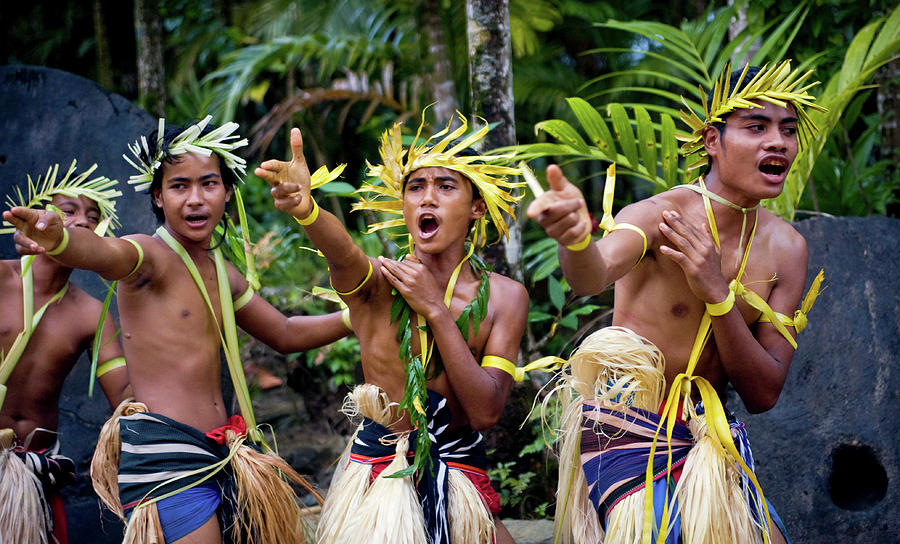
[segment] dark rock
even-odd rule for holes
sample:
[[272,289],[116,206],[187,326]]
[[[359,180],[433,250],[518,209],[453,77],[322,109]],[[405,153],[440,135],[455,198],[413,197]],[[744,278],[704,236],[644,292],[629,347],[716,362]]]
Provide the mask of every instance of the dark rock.
[[[0,127],[0,193],[5,201],[13,186],[26,184],[26,173],[34,178],[45,174],[49,166],[58,162],[61,169],[67,169],[73,158],[78,158],[78,172],[97,162],[96,174],[119,180],[123,196],[118,199],[117,208],[123,226],[118,233],[152,232],[157,224],[150,210],[149,196],[135,192],[126,182],[133,169],[121,156],[127,152],[127,144],[155,128],[155,119],[122,97],[107,91],[87,79],[54,69],[25,66],[2,66],[0,72]],[[101,517],[99,503],[90,485],[88,468],[100,428],[111,411],[101,391],[97,387],[93,398],[88,398],[89,360],[83,356],[68,379],[61,398],[59,430],[63,453],[75,459],[78,469],[78,482],[65,491],[70,539],[73,544],[121,542],[123,524],[107,512]],[[71,280],[102,300],[106,288],[95,275],[77,270]],[[0,259],[17,258],[10,235],[0,238]]]
[[811,313],[808,327],[802,334],[780,399],[774,410],[758,415],[747,415],[737,397],[730,403],[748,426],[760,480],[765,493],[783,519],[794,542],[900,542],[900,460],[897,448],[900,425],[896,416],[900,391],[900,372],[895,368],[900,347],[900,297],[896,272],[900,219],[876,218],[814,218],[796,224],[809,243],[808,284],[821,267],[825,269],[826,287]]

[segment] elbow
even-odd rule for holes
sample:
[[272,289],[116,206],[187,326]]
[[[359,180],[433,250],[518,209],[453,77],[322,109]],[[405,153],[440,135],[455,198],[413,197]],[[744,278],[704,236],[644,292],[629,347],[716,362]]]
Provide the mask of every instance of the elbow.
[[752,414],[758,414],[766,412],[774,408],[780,395],[780,391],[758,396],[750,401],[745,401],[745,406],[748,412]]
[[471,417],[469,423],[472,428],[477,431],[483,431],[491,428],[497,424],[502,413],[502,408],[495,410],[486,410],[482,413],[476,414]]

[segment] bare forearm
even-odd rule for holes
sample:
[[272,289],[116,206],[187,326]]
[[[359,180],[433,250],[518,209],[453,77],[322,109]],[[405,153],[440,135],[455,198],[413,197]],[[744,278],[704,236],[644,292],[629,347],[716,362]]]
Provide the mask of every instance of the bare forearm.
[[429,320],[429,326],[435,338],[435,349],[440,353],[444,368],[455,394],[467,416],[471,426],[477,430],[485,429],[494,425],[502,413],[510,381],[504,383],[480,366],[471,353],[448,310],[443,316]]
[[755,413],[765,412],[775,406],[785,381],[792,351],[785,351],[785,354],[777,358],[767,351],[746,325],[740,313],[735,309],[723,316],[712,318],[712,328],[719,357],[730,382],[742,399],[748,411]]
[[601,293],[611,282],[607,280],[607,274],[602,257],[595,243],[591,243],[587,248],[581,251],[572,251],[560,245],[558,251],[559,260],[564,276],[575,293],[579,295],[595,295]]
[[[78,228],[68,228],[68,243],[64,251],[51,257],[56,261],[68,267],[89,270],[97,273],[107,280],[117,280],[127,276],[134,266],[137,258],[136,250],[127,242],[114,238],[103,238],[86,229]],[[129,256],[129,250],[135,253],[133,258]]]
[[349,329],[343,324],[340,311],[328,314],[312,316],[313,315],[294,316],[287,319],[284,341],[276,349],[282,353],[289,353],[309,350],[329,344],[346,336],[350,333]]
[[325,257],[328,263],[333,287],[339,291],[349,291],[355,287],[368,271],[368,258],[355,243],[342,223],[332,214],[324,210],[320,210],[318,217],[312,224],[303,227],[307,235],[315,246]]

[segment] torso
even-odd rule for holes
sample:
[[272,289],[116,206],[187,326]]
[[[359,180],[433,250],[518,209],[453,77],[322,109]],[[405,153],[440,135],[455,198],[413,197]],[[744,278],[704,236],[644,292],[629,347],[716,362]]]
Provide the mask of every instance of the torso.
[[217,322],[221,323],[221,310],[213,258],[210,252],[195,260],[216,313],[214,320],[196,284],[178,255],[159,238],[136,235],[135,240],[139,241],[151,266],[144,265],[132,278],[120,283],[118,297],[123,347],[128,363],[130,381],[137,400],[147,405],[150,411],[162,414],[203,431],[207,431],[225,424],[227,417],[221,391],[221,373],[220,340]]
[[[691,351],[706,305],[694,296],[680,267],[675,262],[659,254],[659,246],[666,241],[657,229],[646,228],[649,245],[647,254],[635,269],[616,282],[613,324],[631,329],[655,343],[663,352],[666,362],[665,372],[667,383],[671,383],[675,376],[686,369]],[[794,229],[760,207],[758,224],[741,282],[766,300],[777,283],[776,241],[784,234],[783,229]],[[652,209],[657,224],[662,221],[661,212],[666,209],[676,209],[688,222],[701,226],[708,224],[702,196],[688,190],[672,190],[645,201],[644,213]],[[739,220],[736,229],[718,230],[722,246],[722,270],[724,278],[729,282],[737,276],[742,256],[739,246],[740,224]],[[700,357],[694,374],[705,377],[723,394],[727,379],[716,352],[715,338],[711,337]],[[738,297],[735,303],[751,330],[760,313]],[[747,214],[747,224],[743,247],[747,246],[749,233],[753,227],[753,212]]]
[[[398,356],[401,348],[397,339],[398,323],[390,323],[390,313],[394,298],[390,286],[379,271],[377,261],[372,262],[376,268],[370,281],[374,284],[364,300],[361,296],[349,301],[354,329],[360,342],[362,366],[366,382],[376,385],[384,391],[392,402],[399,402],[403,395],[406,377],[404,364]],[[452,426],[459,426],[468,422],[445,371],[427,381],[427,388],[447,398],[451,413]],[[467,344],[476,361],[480,361],[484,347],[491,332],[496,314],[496,301],[499,297],[491,296],[486,317],[481,323],[477,335],[469,334]],[[481,277],[462,279],[462,275],[454,291],[450,307],[453,317],[458,318],[467,305],[475,298]],[[502,283],[513,281],[492,273],[489,280],[492,294],[503,288]],[[397,431],[410,429],[409,419],[405,417],[392,427]],[[412,340],[414,355],[419,353],[419,335],[413,329]],[[414,312],[411,321],[414,327],[416,320]]]
[[[34,429],[46,429],[51,432],[35,432],[29,446],[32,450],[51,446],[56,440],[54,433],[58,425],[58,402],[65,379],[76,363],[80,354],[89,348],[99,320],[101,303],[74,285],[69,285],[66,295],[59,301],[49,306],[7,382],[7,393],[0,416],[0,428],[14,428],[18,443],[23,444]],[[4,310],[0,315],[0,348],[7,354],[23,326],[22,301],[23,297],[19,261],[1,261],[0,266],[0,305]],[[35,294],[34,311],[38,311],[55,293],[41,292]]]

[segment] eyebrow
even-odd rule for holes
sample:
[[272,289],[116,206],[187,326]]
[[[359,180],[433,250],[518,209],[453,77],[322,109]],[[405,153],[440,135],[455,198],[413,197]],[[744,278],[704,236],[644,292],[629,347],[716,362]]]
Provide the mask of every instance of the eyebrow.
[[[743,120],[753,120],[765,122],[771,122],[772,118],[768,116],[761,114],[755,113],[739,114],[739,118]],[[779,121],[779,124],[796,123],[799,121],[796,117],[785,117]]]
[[[203,181],[204,180],[215,178],[220,178],[221,176],[215,172],[211,172],[204,175],[200,176],[199,180]],[[176,181],[190,181],[191,178],[187,176],[174,176],[165,180],[165,181],[169,182]]]
[[[458,182],[458,180],[452,176],[436,176],[433,178],[437,181],[449,181]],[[417,177],[410,178],[407,183],[415,181],[424,181],[426,177],[422,176],[415,176]]]

